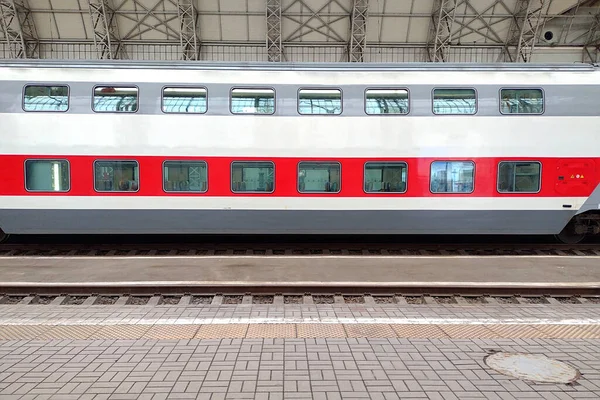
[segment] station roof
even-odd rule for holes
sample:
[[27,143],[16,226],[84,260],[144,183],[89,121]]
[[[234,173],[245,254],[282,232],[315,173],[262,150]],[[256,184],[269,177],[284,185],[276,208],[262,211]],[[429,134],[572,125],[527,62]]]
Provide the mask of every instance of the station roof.
[[387,62],[409,61],[497,62],[564,61],[597,62],[600,45],[600,0],[3,0],[0,4],[0,58],[30,58],[93,59],[102,58],[182,60],[195,59],[219,61],[329,61]]

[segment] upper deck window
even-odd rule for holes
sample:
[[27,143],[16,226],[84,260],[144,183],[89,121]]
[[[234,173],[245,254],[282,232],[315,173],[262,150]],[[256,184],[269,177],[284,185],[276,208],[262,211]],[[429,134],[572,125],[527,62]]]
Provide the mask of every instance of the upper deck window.
[[542,114],[544,111],[544,99],[542,89],[502,89],[500,99],[500,109],[502,114]]
[[207,88],[173,87],[168,87],[163,89],[162,106],[162,111],[166,113],[205,113],[207,110]]
[[138,87],[123,87],[101,86],[94,87],[93,108],[94,112],[137,112],[138,108]]
[[342,93],[340,89],[301,89],[298,93],[298,112],[301,114],[322,114],[339,115],[342,111]]
[[370,115],[385,114],[408,114],[409,108],[408,91],[405,89],[370,89],[365,92],[366,113]]
[[28,112],[37,111],[63,112],[68,110],[69,104],[69,90],[67,86],[47,86],[27,85],[24,90],[23,110]]
[[433,100],[433,110],[434,114],[443,115],[471,115],[476,113],[476,93],[474,89],[434,89]]
[[268,88],[236,88],[231,91],[231,112],[234,114],[273,114],[275,110],[275,90]]

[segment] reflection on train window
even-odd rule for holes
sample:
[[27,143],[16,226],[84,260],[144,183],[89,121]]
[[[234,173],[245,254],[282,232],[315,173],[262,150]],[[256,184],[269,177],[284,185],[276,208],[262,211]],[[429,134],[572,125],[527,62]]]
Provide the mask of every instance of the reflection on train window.
[[543,93],[541,89],[501,89],[500,103],[501,113],[506,114],[541,114],[544,110],[544,104]]
[[521,192],[534,193],[539,192],[540,188],[541,168],[541,163],[537,162],[499,162],[498,183],[498,191],[502,193],[513,192]]
[[408,91],[404,89],[371,89],[366,91],[366,113],[371,115],[376,114],[407,114],[409,110]]
[[302,193],[315,192],[332,192],[336,193],[340,191],[340,175],[341,167],[339,163],[331,162],[299,162],[298,187],[298,191]]
[[231,90],[231,112],[235,114],[273,114],[275,109],[275,93],[273,89],[257,89],[246,88],[244,89],[239,88]]
[[62,112],[67,111],[69,104],[69,91],[67,86],[26,86],[24,92],[24,100],[23,107],[24,111],[47,111]]
[[369,162],[365,164],[364,182],[365,184],[365,192],[369,193],[388,192],[406,192],[407,172],[407,164],[402,162]]
[[65,191],[69,191],[70,187],[69,174],[69,165],[67,160],[25,160],[25,182],[26,190],[31,191],[61,192]]
[[232,192],[273,192],[274,188],[274,163],[270,162],[232,162]]
[[474,185],[474,162],[453,161],[449,162],[441,161],[432,162],[431,169],[431,193],[469,193],[473,191]]
[[138,109],[138,88],[134,87],[117,87],[99,86],[94,88],[93,109],[96,112],[136,112]]
[[336,115],[341,114],[342,108],[342,95],[341,90],[337,89],[299,89],[298,112],[301,114],[329,114]]
[[207,166],[206,162],[200,161],[166,161],[163,166],[164,191],[169,192],[205,192],[207,189]]
[[474,89],[434,89],[433,102],[433,110],[434,114],[449,115],[470,115],[476,113],[476,94]]
[[111,191],[115,192],[128,191],[138,191],[139,187],[139,166],[137,162],[133,161],[96,161],[94,165],[95,175],[95,191]]
[[163,89],[162,106],[162,111],[166,113],[205,113],[207,110],[207,92],[206,88],[172,87]]

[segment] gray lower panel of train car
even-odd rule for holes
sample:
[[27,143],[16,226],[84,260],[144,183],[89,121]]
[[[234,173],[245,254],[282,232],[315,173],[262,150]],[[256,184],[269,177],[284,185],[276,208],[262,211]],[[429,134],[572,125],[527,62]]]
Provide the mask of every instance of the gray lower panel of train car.
[[399,234],[558,234],[575,214],[574,210],[554,211],[533,211],[529,210],[515,211],[482,210],[472,211],[308,211],[292,210],[280,211],[258,210],[0,210],[0,227],[8,234],[205,234]]

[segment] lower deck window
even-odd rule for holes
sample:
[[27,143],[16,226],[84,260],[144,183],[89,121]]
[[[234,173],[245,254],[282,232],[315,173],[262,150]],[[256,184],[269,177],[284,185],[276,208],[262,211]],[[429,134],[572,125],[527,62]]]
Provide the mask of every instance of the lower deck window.
[[164,189],[167,192],[205,192],[207,189],[207,166],[206,162],[200,161],[168,161],[164,163],[163,169]]
[[70,187],[69,168],[69,163],[65,160],[27,160],[25,163],[25,182],[26,190],[31,191],[37,191],[58,192],[69,191]]
[[369,193],[388,192],[406,192],[407,170],[407,163],[387,162],[369,162],[365,164],[364,182],[365,180],[365,192]]
[[431,166],[431,176],[430,189],[432,193],[471,193],[474,189],[474,168],[475,166],[473,162],[453,161],[434,161]]
[[102,192],[110,191],[115,192],[137,191],[139,188],[139,166],[137,162],[133,161],[96,161],[94,166],[95,174],[95,190]]
[[232,162],[232,186],[231,190],[234,192],[274,192],[274,164],[271,162]]
[[540,189],[541,165],[539,162],[499,162],[498,183],[498,192],[503,193],[517,192],[526,193],[537,193]]
[[340,175],[341,167],[339,163],[331,162],[299,162],[298,187],[298,191],[302,193],[313,192],[334,192],[336,193],[340,191]]

